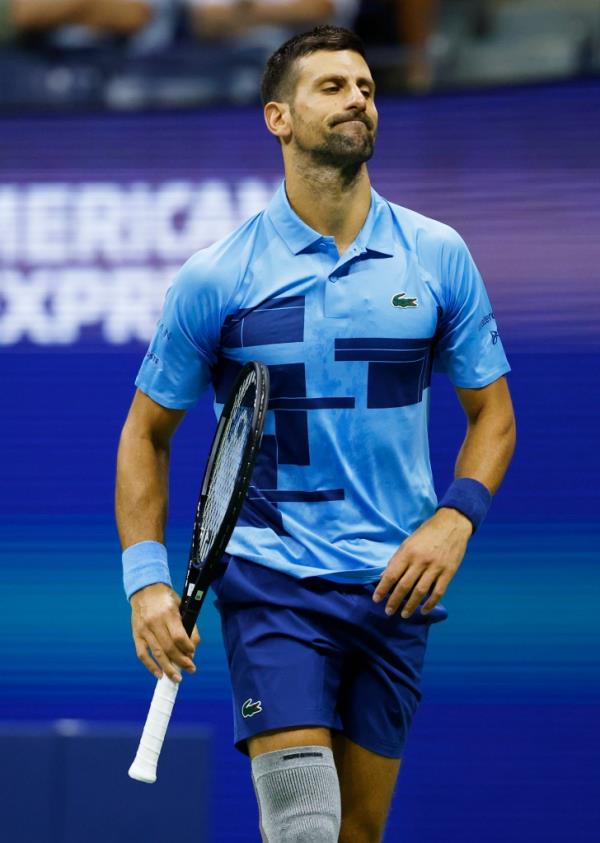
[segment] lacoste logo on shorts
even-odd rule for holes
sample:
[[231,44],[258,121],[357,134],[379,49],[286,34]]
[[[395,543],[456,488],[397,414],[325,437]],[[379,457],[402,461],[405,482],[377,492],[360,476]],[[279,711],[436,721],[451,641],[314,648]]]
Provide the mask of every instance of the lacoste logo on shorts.
[[418,306],[418,298],[407,297],[405,292],[399,292],[392,297],[391,302],[394,307],[409,308],[407,307],[413,308]]
[[251,697],[242,704],[241,712],[244,718],[252,717],[262,711],[262,702],[258,701],[254,702]]

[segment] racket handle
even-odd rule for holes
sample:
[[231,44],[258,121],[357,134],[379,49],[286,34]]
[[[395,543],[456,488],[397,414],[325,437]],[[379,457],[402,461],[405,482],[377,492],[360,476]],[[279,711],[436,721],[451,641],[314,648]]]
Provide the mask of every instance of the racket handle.
[[163,674],[162,678],[158,680],[156,685],[138,748],[135,758],[128,772],[130,777],[139,781],[147,783],[155,783],[157,766],[162,746],[169,723],[179,686],[176,682],[169,679],[167,675]]

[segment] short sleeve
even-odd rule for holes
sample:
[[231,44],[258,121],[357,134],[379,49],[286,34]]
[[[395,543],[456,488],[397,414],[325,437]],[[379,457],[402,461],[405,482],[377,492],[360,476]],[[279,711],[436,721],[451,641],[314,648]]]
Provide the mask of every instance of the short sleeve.
[[455,386],[466,388],[478,388],[488,385],[510,370],[499,333],[494,313],[482,278],[465,243],[457,233],[450,229],[451,235],[442,249],[442,282],[443,302],[434,355],[434,370],[446,373]]
[[186,409],[194,405],[210,383],[212,369],[216,361],[221,326],[222,298],[217,284],[207,276],[207,269],[196,255],[184,265],[167,291],[161,315],[151,342],[135,381],[137,387],[162,406],[175,409]]

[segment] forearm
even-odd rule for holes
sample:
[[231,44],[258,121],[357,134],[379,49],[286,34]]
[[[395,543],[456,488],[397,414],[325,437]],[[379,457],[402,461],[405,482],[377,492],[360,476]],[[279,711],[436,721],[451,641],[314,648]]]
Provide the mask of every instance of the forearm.
[[479,481],[493,494],[497,491],[509,465],[515,448],[516,434],[514,418],[512,413],[498,413],[491,407],[482,409],[475,419],[469,421],[466,435],[459,452],[455,466],[455,477],[469,477]]
[[[372,598],[378,603],[393,589],[385,611],[392,615],[408,597],[401,616],[409,618],[428,594],[421,611],[424,615],[437,605],[463,559],[469,538],[485,513],[489,504],[489,494],[477,484],[452,484],[434,515],[422,523],[414,533],[405,540],[390,560]],[[499,486],[511,459],[515,444],[515,422],[508,388],[504,377],[482,389],[457,389],[468,420],[467,432],[456,461],[455,478],[469,478],[482,484],[493,494]],[[480,488],[484,502],[479,501],[477,491],[474,496],[465,493],[464,485]],[[456,485],[462,485],[462,491],[457,495]]]
[[121,436],[117,459],[116,502],[116,519],[122,547],[124,549],[140,541],[152,540],[164,543],[164,537],[168,504],[168,476],[169,454],[168,447],[153,441],[150,437],[130,429],[126,425]]

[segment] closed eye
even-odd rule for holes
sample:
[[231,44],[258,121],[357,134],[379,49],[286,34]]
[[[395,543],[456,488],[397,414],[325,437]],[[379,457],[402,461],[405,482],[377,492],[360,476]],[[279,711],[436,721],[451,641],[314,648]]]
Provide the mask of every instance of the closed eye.
[[[329,87],[322,89],[324,93],[335,93],[340,90],[339,85],[335,87]],[[367,99],[371,97],[371,91],[368,89],[361,89],[362,95]]]

